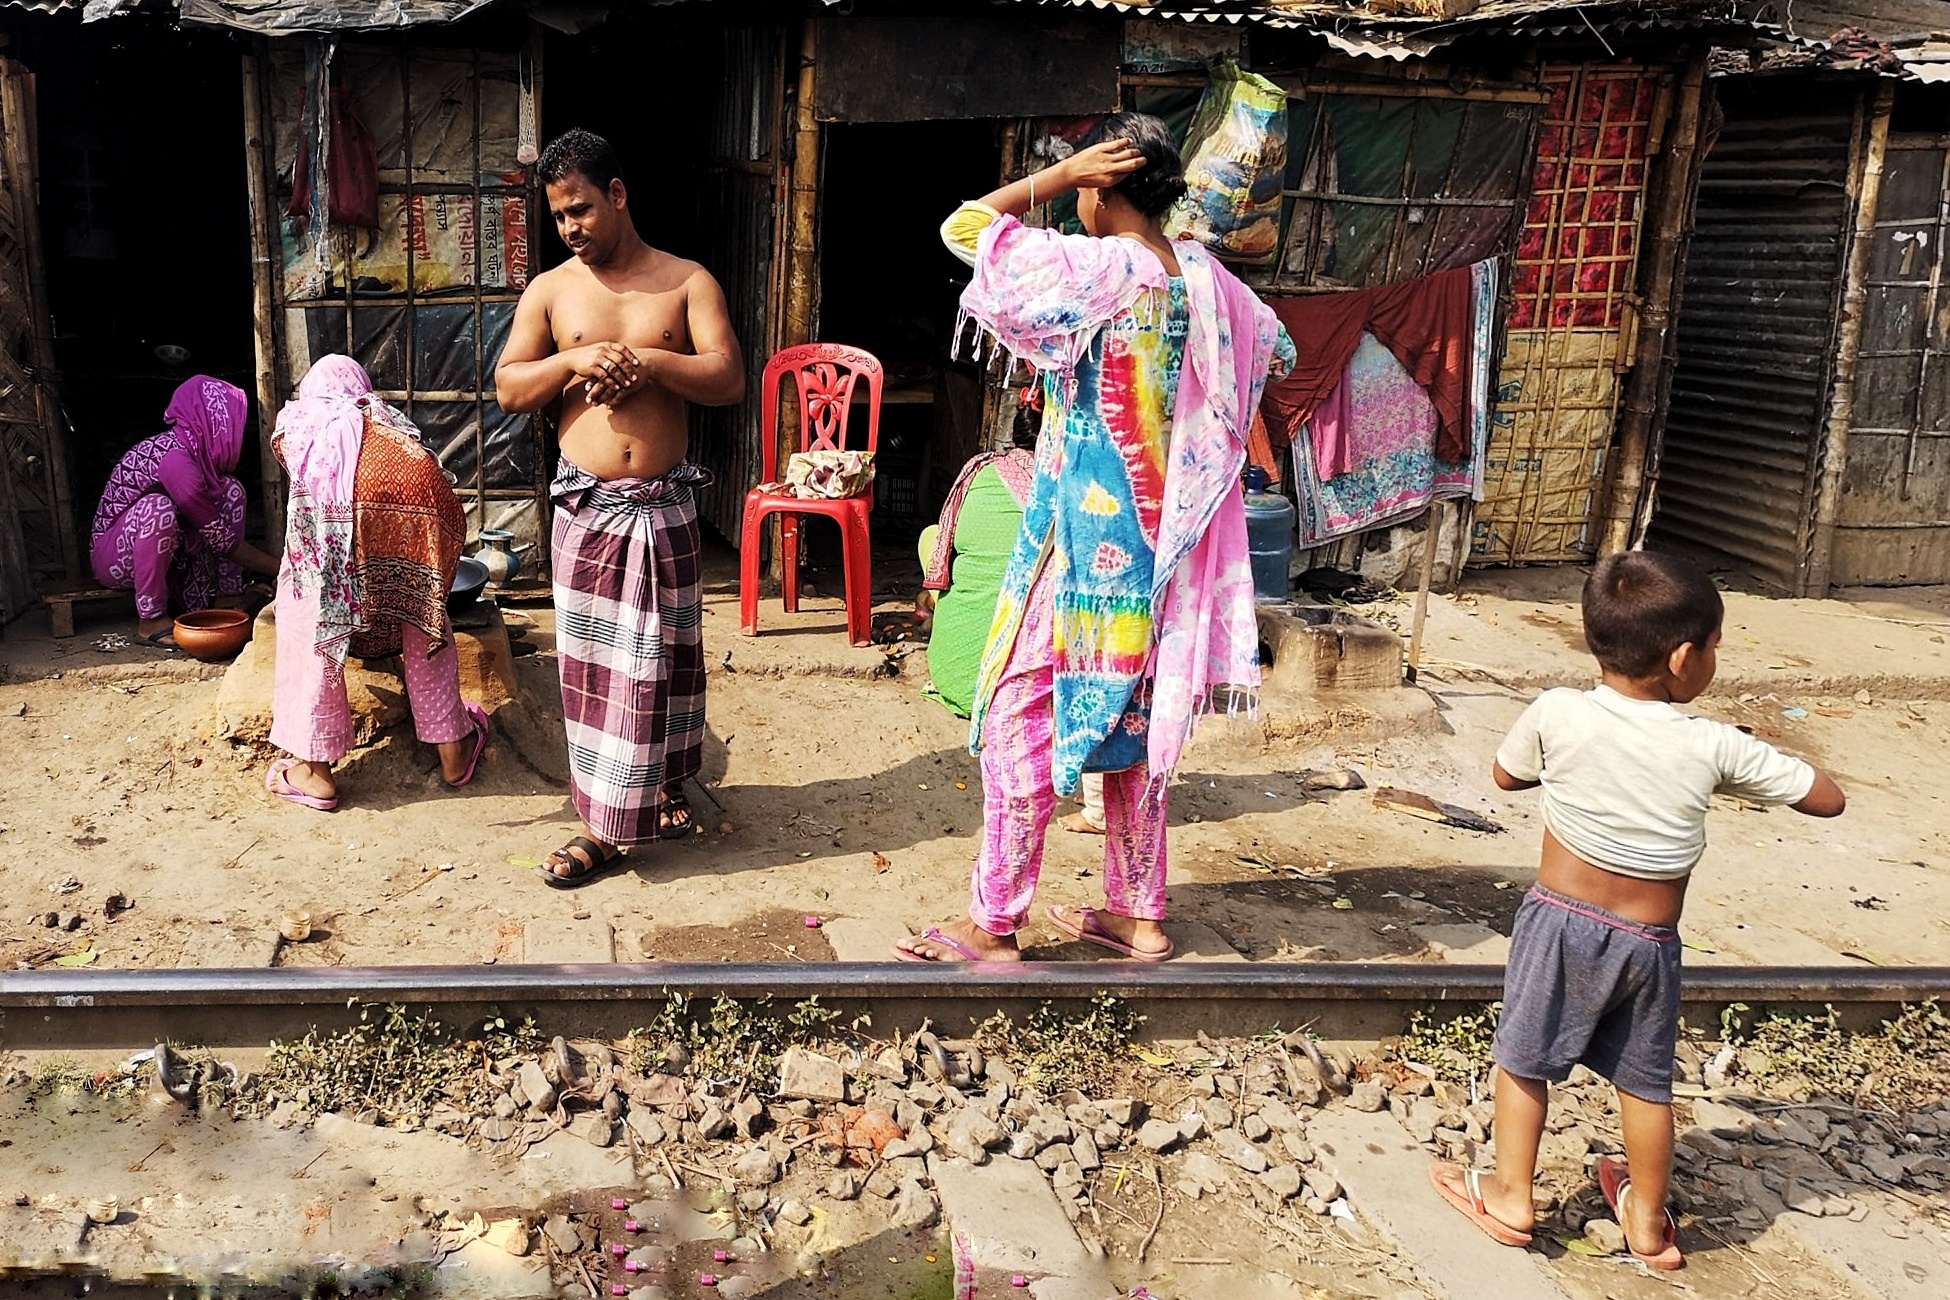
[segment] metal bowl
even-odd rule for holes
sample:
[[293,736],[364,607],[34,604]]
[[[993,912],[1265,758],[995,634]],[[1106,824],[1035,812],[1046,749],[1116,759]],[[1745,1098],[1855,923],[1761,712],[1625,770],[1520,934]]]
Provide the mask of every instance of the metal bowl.
[[479,598],[488,581],[488,571],[484,563],[463,555],[458,561],[456,572],[447,601],[449,610],[459,609],[471,604]]

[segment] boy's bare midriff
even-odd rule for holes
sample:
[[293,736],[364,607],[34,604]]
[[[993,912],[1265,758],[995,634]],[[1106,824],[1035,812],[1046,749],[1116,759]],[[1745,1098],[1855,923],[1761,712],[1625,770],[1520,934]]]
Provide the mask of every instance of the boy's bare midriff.
[[1641,924],[1674,927],[1679,924],[1690,875],[1670,880],[1651,880],[1623,875],[1591,864],[1566,848],[1547,829],[1544,833],[1537,883],[1545,889],[1589,904]]
[[[591,405],[578,382],[563,394],[559,435],[561,454],[599,479],[655,478],[684,461],[688,447],[688,409],[684,399],[646,378],[640,388],[615,405]],[[590,342],[614,340],[637,350],[660,350],[682,354],[690,352],[687,293],[681,277],[673,288],[615,290],[578,275],[559,288],[550,305],[550,323],[557,347],[565,352]]]

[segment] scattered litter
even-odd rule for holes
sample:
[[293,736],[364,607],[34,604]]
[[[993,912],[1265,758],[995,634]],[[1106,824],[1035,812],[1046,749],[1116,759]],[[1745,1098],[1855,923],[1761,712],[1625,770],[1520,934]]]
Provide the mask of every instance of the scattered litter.
[[803,925],[806,929],[819,929],[822,924],[821,918],[817,915],[809,914],[804,917]]
[[1493,888],[1500,890],[1507,890],[1514,887],[1515,882],[1507,880],[1498,880],[1493,883]]
[[104,634],[96,639],[93,643],[94,649],[101,652],[114,652],[130,648],[131,642],[127,635],[117,634]]
[[958,781],[954,783],[957,790],[964,791],[969,787],[965,781]]
[[1866,910],[1887,910],[1887,902],[1877,896],[1871,895],[1863,898],[1850,900],[1853,906]]
[[1435,800],[1421,793],[1382,786],[1375,791],[1373,801],[1375,806],[1463,829],[1487,833],[1499,833],[1504,829],[1495,821],[1469,810]]
[[1853,698],[1858,704],[1868,705],[1873,703],[1874,697],[1870,691],[1865,688],[1855,692]]
[[1130,1046],[1131,1053],[1145,1063],[1155,1067],[1167,1067],[1175,1064],[1175,1058],[1168,1054],[1153,1051],[1133,1042]]
[[1355,1216],[1345,1197],[1338,1197],[1328,1205],[1328,1212],[1331,1217],[1339,1218],[1351,1222],[1355,1221]]
[[61,895],[69,894],[78,891],[84,886],[74,875],[70,875],[50,887],[50,892]]
[[1795,720],[1804,719],[1809,716],[1808,710],[1795,706],[1781,710],[1782,716]]
[[53,965],[70,968],[86,966],[95,962],[99,954],[93,949],[91,944],[83,948],[53,959]]
[[1335,910],[1353,910],[1355,905],[1352,899],[1342,896],[1334,899],[1331,905]]
[[279,924],[279,933],[285,941],[292,943],[300,943],[309,938],[312,927],[312,919],[310,913],[304,910],[288,910],[281,916]]
[[1710,955],[1717,955],[1718,950],[1698,941],[1682,938],[1682,948]]
[[114,1197],[91,1199],[85,1207],[86,1216],[92,1224],[104,1225],[113,1223],[120,1215],[119,1200]]
[[872,855],[872,863],[876,874],[885,874],[891,867],[891,861],[883,854],[876,851]]
[[532,869],[540,866],[539,859],[529,856],[510,856],[507,861],[513,866],[523,869]]

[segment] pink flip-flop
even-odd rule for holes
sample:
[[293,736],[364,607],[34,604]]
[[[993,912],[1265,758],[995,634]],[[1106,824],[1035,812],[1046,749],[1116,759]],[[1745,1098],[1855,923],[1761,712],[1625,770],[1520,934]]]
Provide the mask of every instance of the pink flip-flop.
[[[1430,1166],[1430,1179],[1439,1195],[1478,1226],[1484,1233],[1502,1245],[1521,1248],[1532,1244],[1532,1234],[1517,1229],[1501,1221],[1489,1212],[1480,1190],[1482,1171],[1445,1162],[1438,1162]],[[1443,1175],[1448,1169],[1460,1172],[1464,1192],[1458,1193],[1445,1181]]]
[[289,783],[287,772],[300,761],[295,759],[287,758],[274,761],[267,770],[265,781],[267,790],[285,801],[322,812],[329,812],[338,808],[339,800],[335,797],[327,799],[305,793]]
[[[1622,1226],[1624,1221],[1624,1201],[1631,1188],[1628,1166],[1613,1157],[1603,1157],[1597,1162],[1596,1171],[1601,1191],[1617,1222]],[[1665,1215],[1663,1240],[1659,1251],[1647,1255],[1627,1245],[1632,1257],[1650,1269],[1669,1271],[1684,1267],[1684,1257],[1676,1243],[1676,1224],[1669,1209]]]
[[[923,930],[918,937],[923,940],[939,944],[958,953],[964,962],[980,962],[985,960],[967,946],[947,935],[938,928],[932,926]],[[940,958],[926,956],[895,946],[893,952],[898,960],[914,963],[925,963],[944,964]]]
[[1161,951],[1140,950],[1118,939],[1103,927],[1097,919],[1096,909],[1081,906],[1077,910],[1084,920],[1082,925],[1073,924],[1060,916],[1057,907],[1051,906],[1045,909],[1046,917],[1052,925],[1071,938],[1111,950],[1125,957],[1148,963],[1158,963],[1169,959],[1175,954],[1175,945],[1168,939],[1166,948]]
[[467,785],[472,780],[489,739],[490,730],[489,721],[485,712],[479,705],[464,701],[463,706],[475,729],[475,743],[465,771],[459,780],[445,783],[451,788],[459,788]]

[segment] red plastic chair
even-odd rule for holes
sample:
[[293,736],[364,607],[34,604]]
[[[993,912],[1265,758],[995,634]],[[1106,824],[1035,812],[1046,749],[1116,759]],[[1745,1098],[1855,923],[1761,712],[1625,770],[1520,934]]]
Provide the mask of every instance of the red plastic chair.
[[[789,371],[797,384],[800,451],[843,449],[851,406],[859,379],[865,378],[868,397],[866,451],[876,451],[883,379],[880,361],[864,350],[840,344],[816,343],[785,348],[769,359],[763,374],[761,484],[776,482],[780,379]],[[740,593],[741,631],[748,636],[757,636],[760,530],[765,515],[782,514],[782,608],[796,613],[799,599],[799,517],[818,514],[834,519],[842,533],[846,619],[849,641],[856,646],[870,644],[871,584],[869,514],[874,499],[871,483],[864,494],[844,499],[809,500],[752,488],[746,499],[742,517]]]

